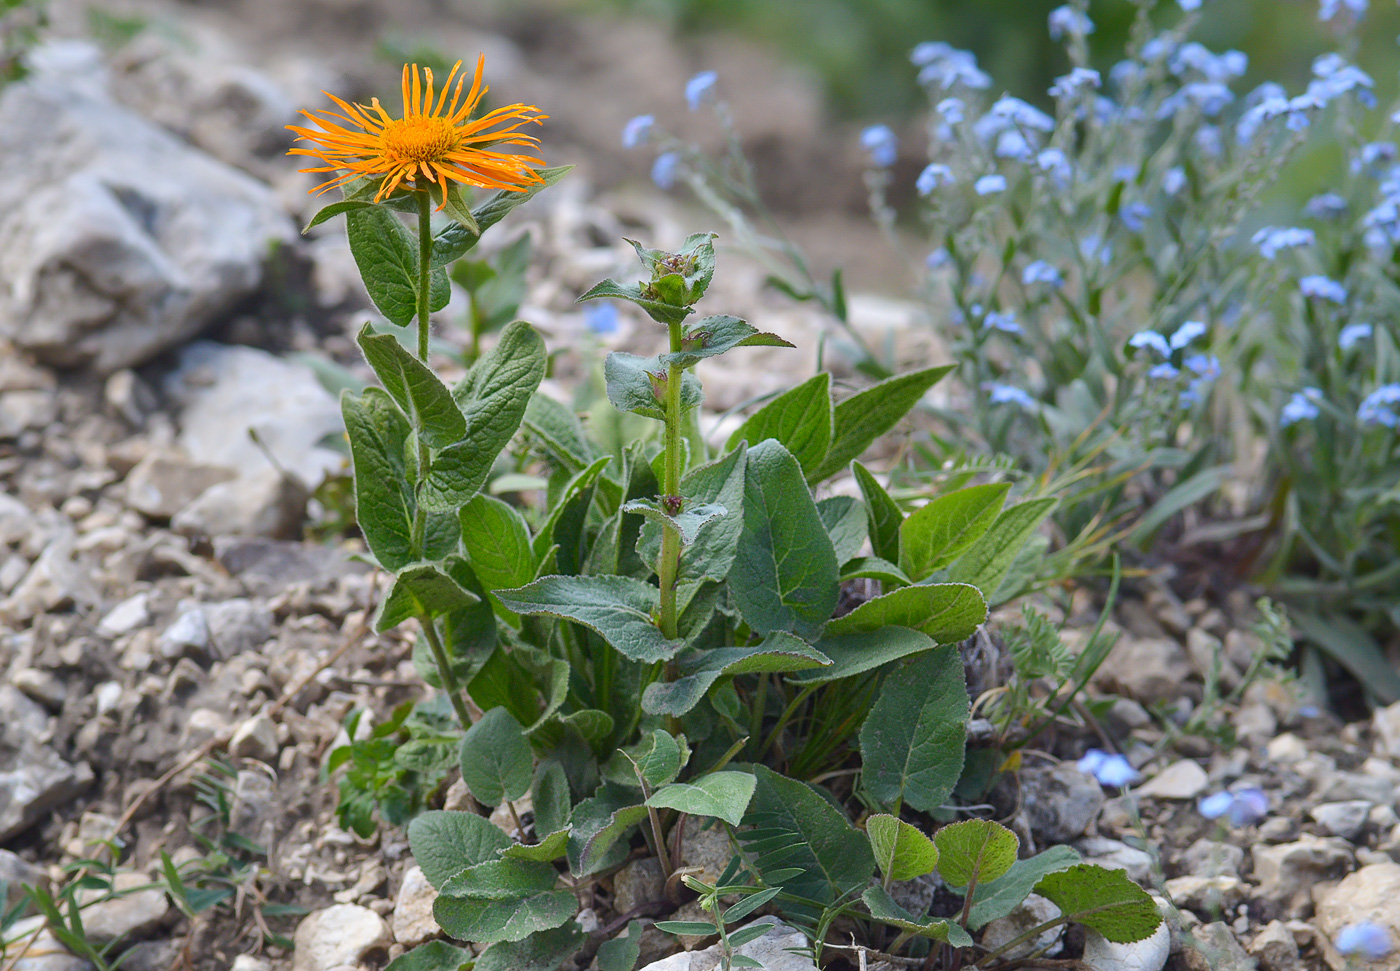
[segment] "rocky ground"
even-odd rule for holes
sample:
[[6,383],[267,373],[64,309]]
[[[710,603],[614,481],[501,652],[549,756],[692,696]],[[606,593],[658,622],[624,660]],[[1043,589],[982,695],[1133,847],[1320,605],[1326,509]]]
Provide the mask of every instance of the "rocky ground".
[[[155,30],[108,54],[84,42],[53,42],[37,54],[35,79],[0,96],[0,273],[9,284],[0,321],[0,581],[0,880],[61,889],[77,861],[116,866],[120,887],[146,886],[167,854],[178,865],[198,860],[238,893],[189,919],[160,890],[141,890],[84,910],[90,940],[121,939],[129,971],[375,968],[431,935],[430,889],[392,826],[366,841],[335,826],[335,783],[320,772],[352,709],[371,712],[361,729],[421,692],[404,637],[367,631],[380,580],[354,557],[359,544],[340,535],[334,494],[316,487],[345,474],[332,364],[363,380],[351,337],[367,314],[337,225],[304,240],[295,230],[313,204],[285,158],[280,124],[346,62],[238,47],[246,35],[195,48]],[[1094,688],[1118,699],[1101,722],[1102,738],[1048,737],[1001,799],[1026,844],[1073,843],[1087,859],[1125,868],[1171,903],[1170,968],[1343,968],[1331,940],[1349,922],[1379,920],[1400,938],[1399,707],[1349,725],[1304,707],[1282,681],[1256,682],[1237,705],[1212,708],[1216,738],[1168,730],[1201,712],[1207,675],[1232,688],[1258,649],[1246,592],[1201,594],[1165,583],[1144,587],[1115,613],[1122,638]],[[664,246],[696,228],[694,215],[596,176],[584,173],[531,203],[495,242],[532,232],[537,254],[523,315],[560,351],[549,390],[564,397],[588,378],[598,344],[650,350],[659,335],[625,313],[615,335],[592,335],[573,297],[604,275],[631,273],[624,232]],[[728,252],[708,304],[793,339],[798,351],[755,351],[743,371],[701,371],[714,413],[811,374],[828,322],[763,290],[759,269]],[[867,295],[851,302],[855,325],[910,363],[939,357],[915,306]],[[594,903],[600,923],[662,894],[653,862],[640,859],[615,876]],[[32,944],[23,958],[0,957],[2,971],[77,971],[87,965],[29,920],[6,935]],[[1146,779],[1129,793],[1106,788],[1074,763],[1089,744],[1122,750]],[[1268,809],[1236,825],[1199,814],[1201,796],[1247,786],[1264,791]],[[773,971],[809,969],[782,928],[746,947]],[[656,933],[643,956],[653,971],[708,971],[718,959],[704,948],[668,957]],[[700,831],[686,836],[685,862],[721,867],[728,850]],[[239,14],[231,7],[185,9],[191,36],[205,41],[210,20]],[[1071,933],[1057,959],[1113,968]],[[449,778],[435,802],[467,809],[471,797]],[[1098,617],[1084,598],[1068,622],[1087,631]],[[973,674],[997,642],[994,635],[968,651]],[[509,38],[476,35],[509,62]],[[613,146],[619,117],[596,116]]]

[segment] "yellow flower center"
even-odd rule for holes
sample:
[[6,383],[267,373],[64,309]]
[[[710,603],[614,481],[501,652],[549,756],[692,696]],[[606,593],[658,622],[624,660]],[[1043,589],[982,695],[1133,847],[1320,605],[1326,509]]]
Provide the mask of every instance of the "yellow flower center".
[[440,162],[445,160],[445,155],[458,147],[458,132],[446,118],[420,115],[389,122],[382,131],[381,142],[384,155],[394,162]]

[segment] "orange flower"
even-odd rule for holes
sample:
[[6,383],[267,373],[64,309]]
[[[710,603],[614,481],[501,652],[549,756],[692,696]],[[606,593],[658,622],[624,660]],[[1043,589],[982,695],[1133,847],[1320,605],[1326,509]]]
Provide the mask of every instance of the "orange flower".
[[547,119],[536,107],[516,104],[496,109],[477,119],[468,120],[488,89],[481,84],[485,57],[479,57],[472,86],[464,101],[461,96],[467,74],[457,75],[462,62],[457,61],[435,102],[433,72],[425,67],[420,78],[418,65],[404,65],[402,85],[404,110],[402,118],[392,118],[375,97],[369,106],[350,104],[326,92],[343,113],[321,110],[321,117],[302,111],[320,129],[286,126],[304,140],[319,147],[290,149],[289,154],[309,156],[327,164],[299,171],[338,174],[310,191],[320,194],[361,177],[384,178],[374,201],[379,202],[407,181],[417,190],[436,184],[446,197],[449,180],[490,189],[524,192],[526,186],[543,184],[533,166],[543,166],[543,161],[531,155],[499,151],[512,146],[534,147],[539,139],[517,131],[522,124]]

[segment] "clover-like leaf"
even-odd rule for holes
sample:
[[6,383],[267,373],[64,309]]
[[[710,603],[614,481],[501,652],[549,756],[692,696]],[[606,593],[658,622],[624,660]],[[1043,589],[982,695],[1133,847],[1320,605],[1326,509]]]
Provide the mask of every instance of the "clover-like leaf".
[[876,814],[866,819],[866,831],[877,866],[890,880],[905,881],[934,872],[938,862],[938,850],[932,840],[916,828],[892,815]]
[[1008,872],[1017,859],[1020,839],[1011,830],[991,820],[972,819],[942,827],[935,833],[934,840],[940,854],[938,869],[941,876],[950,886],[975,888],[985,882],[992,882]]
[[529,791],[533,775],[533,756],[522,727],[505,707],[496,707],[487,711],[482,718],[469,728],[462,740],[460,752],[463,781],[477,800],[485,805],[495,806],[504,801],[517,801]]
[[1143,940],[1155,933],[1162,920],[1162,916],[1153,898],[1129,879],[1124,871],[1108,869],[1097,865],[1081,863],[1046,875],[1035,886],[1035,891],[1059,907],[1065,919],[1080,923],[1098,932],[1106,939],[1115,943],[1130,943]]

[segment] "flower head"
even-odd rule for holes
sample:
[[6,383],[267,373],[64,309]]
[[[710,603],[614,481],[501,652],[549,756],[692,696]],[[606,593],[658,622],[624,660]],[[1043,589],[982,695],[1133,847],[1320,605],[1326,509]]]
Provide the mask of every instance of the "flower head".
[[1400,427],[1400,384],[1391,384],[1381,386],[1367,396],[1362,402],[1357,413],[1358,420],[1365,424],[1378,424],[1392,429]]
[[1039,410],[1039,404],[1034,398],[1022,389],[992,382],[987,382],[982,385],[983,390],[988,392],[991,404],[1015,404],[1027,412],[1034,413]]
[[703,104],[713,99],[718,78],[717,71],[703,71],[695,75],[688,80],[685,87],[685,95],[690,111],[697,111]]
[[1046,284],[1053,287],[1062,287],[1064,282],[1062,275],[1059,270],[1044,260],[1036,260],[1026,266],[1023,270],[1021,279],[1023,285]]
[[1141,778],[1140,774],[1123,755],[1107,753],[1099,749],[1091,748],[1075,763],[1079,771],[1094,776],[1101,785],[1119,788],[1129,785]]
[[645,143],[648,139],[656,121],[653,115],[648,114],[634,117],[627,122],[623,129],[621,138],[624,148],[633,148]]
[[1090,68],[1074,67],[1069,74],[1058,77],[1050,88],[1048,93],[1054,98],[1064,98],[1071,97],[1083,90],[1098,90],[1102,85],[1102,79],[1099,71]]
[[1343,285],[1325,276],[1319,275],[1310,275],[1302,278],[1299,282],[1300,289],[1304,296],[1325,300],[1338,304],[1345,304],[1349,293]]
[[680,163],[680,155],[675,152],[666,152],[657,156],[653,163],[651,170],[651,179],[660,189],[669,190],[674,186],[676,176]]
[[584,321],[589,330],[600,335],[614,334],[619,329],[619,316],[616,308],[611,302],[603,301],[585,303],[584,310]]
[[1311,218],[1322,220],[1332,220],[1338,218],[1347,211],[1347,201],[1340,195],[1328,192],[1315,196],[1309,200],[1304,209],[1305,214]]
[[951,263],[951,255],[945,247],[938,247],[929,253],[925,260],[926,266],[931,270],[939,269]]
[[1267,815],[1269,807],[1269,797],[1261,790],[1252,786],[1233,791],[1224,791],[1202,798],[1198,804],[1198,812],[1207,819],[1216,819],[1227,815],[1232,825],[1239,827],[1251,825],[1260,821]]
[[1016,318],[1015,312],[990,311],[983,319],[983,329],[995,329],[1005,333],[1016,334],[1022,333],[1022,329]]
[[1162,184],[1163,192],[1169,196],[1176,196],[1187,185],[1187,178],[1184,168],[1180,166],[1174,166],[1164,174]]
[[941,186],[951,184],[956,181],[954,174],[950,167],[941,163],[931,163],[922,170],[916,182],[916,189],[920,195],[927,196]]
[[1005,191],[1007,187],[1007,182],[1004,176],[997,174],[989,174],[979,178],[974,185],[975,191],[980,197]]
[[1315,233],[1308,229],[1293,227],[1280,228],[1269,226],[1261,229],[1254,234],[1250,241],[1258,246],[1261,254],[1267,260],[1273,261],[1280,250],[1313,245],[1316,241]]
[[1341,350],[1348,351],[1357,343],[1373,336],[1373,326],[1369,323],[1354,323],[1344,327],[1338,335],[1338,344]]
[[1066,35],[1075,36],[1084,36],[1094,32],[1095,26],[1087,14],[1067,4],[1051,11],[1048,20],[1049,32],[1052,39],[1057,41]]
[[1389,929],[1372,921],[1345,925],[1335,938],[1335,945],[1339,953],[1346,955],[1359,954],[1371,960],[1379,960],[1389,955],[1394,950]]
[[887,125],[874,125],[862,130],[861,139],[862,147],[867,151],[873,164],[881,168],[887,168],[893,165],[897,158],[898,148],[898,138]]
[[392,117],[375,97],[368,106],[351,104],[327,93],[341,111],[302,112],[316,127],[286,126],[303,140],[317,146],[292,148],[288,154],[307,156],[326,164],[300,171],[336,174],[311,191],[319,194],[364,177],[382,179],[374,201],[378,202],[408,182],[418,191],[436,184],[445,196],[451,182],[504,191],[521,191],[544,182],[534,168],[544,163],[532,155],[500,150],[512,147],[535,147],[539,140],[518,130],[521,124],[542,122],[546,117],[533,106],[515,104],[496,109],[472,121],[470,117],[489,88],[482,84],[483,56],[478,61],[470,90],[462,97],[467,74],[458,75],[460,60],[453,68],[436,99],[432,69],[405,64],[402,77],[403,118]]
[[1341,9],[1345,8],[1355,20],[1360,20],[1368,10],[1368,0],[1321,0],[1319,11],[1319,21],[1331,21]]
[[1306,387],[1292,395],[1281,411],[1279,421],[1280,427],[1286,427],[1301,421],[1313,421],[1319,416],[1320,412],[1316,402],[1323,397],[1321,390],[1315,387]]

